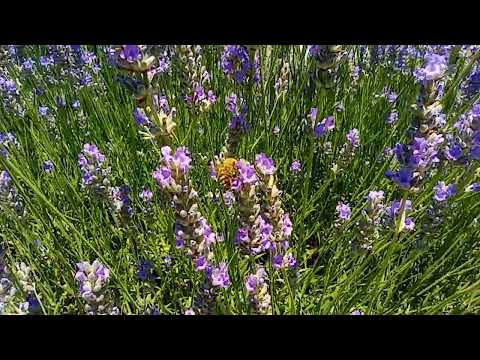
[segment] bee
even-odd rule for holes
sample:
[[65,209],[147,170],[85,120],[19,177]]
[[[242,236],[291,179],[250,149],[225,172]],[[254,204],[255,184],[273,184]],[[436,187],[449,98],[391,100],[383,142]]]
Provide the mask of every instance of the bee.
[[226,158],[215,165],[215,169],[217,174],[217,179],[222,183],[225,188],[230,189],[232,185],[233,180],[237,177],[237,169],[235,166],[237,160],[233,158]]
[[420,132],[421,132],[423,137],[427,139],[431,136],[437,134],[437,131],[439,131],[435,128],[431,128],[425,125],[421,125],[420,128]]

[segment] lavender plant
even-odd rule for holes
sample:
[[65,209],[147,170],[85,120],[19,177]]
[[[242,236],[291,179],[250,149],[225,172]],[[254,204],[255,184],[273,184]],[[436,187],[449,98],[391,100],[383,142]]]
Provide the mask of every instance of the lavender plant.
[[0,262],[0,308],[3,314],[113,314],[174,315],[233,314],[458,314],[478,312],[478,267],[480,124],[478,82],[480,47],[476,45],[387,45],[80,45],[0,45],[0,240],[5,253]]

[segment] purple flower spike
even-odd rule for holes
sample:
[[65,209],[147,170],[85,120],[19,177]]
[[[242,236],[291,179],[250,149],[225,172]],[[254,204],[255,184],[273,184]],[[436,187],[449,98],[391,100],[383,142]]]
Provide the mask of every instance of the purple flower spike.
[[205,257],[203,256],[201,256],[194,260],[195,268],[196,271],[201,271],[205,270],[208,264],[208,263]]
[[448,160],[452,161],[456,161],[460,160],[463,156],[464,154],[463,150],[461,146],[457,144],[454,144],[454,145],[450,147],[445,151],[445,155]]
[[336,207],[339,217],[342,221],[346,221],[350,219],[351,215],[351,210],[348,204],[345,204],[341,202],[340,201]]
[[480,190],[480,183],[472,183],[472,184],[466,187],[465,191],[470,192],[479,192]]
[[299,173],[301,170],[301,164],[299,160],[294,160],[290,166],[290,171],[294,173]]
[[214,268],[211,273],[211,281],[213,286],[223,288],[228,288],[230,284],[230,280],[226,263],[222,262],[220,264],[218,268]]
[[256,155],[256,165],[257,167],[263,175],[272,175],[275,173],[276,169],[274,163],[272,159],[266,156],[267,155],[263,153]]
[[120,53],[120,58],[127,61],[127,62],[132,63],[138,60],[141,60],[142,56],[140,49],[137,45],[123,45],[122,49]]
[[42,168],[44,172],[48,173],[52,173],[54,169],[54,165],[52,161],[51,160],[47,160],[42,164]]
[[358,129],[354,129],[356,128],[352,129],[347,133],[347,139],[353,148],[358,148],[360,144],[360,140],[359,133]]
[[455,184],[449,184],[448,186],[442,181],[440,181],[434,188],[434,198],[437,202],[441,202],[445,201],[450,197],[455,195],[456,193],[456,188]]

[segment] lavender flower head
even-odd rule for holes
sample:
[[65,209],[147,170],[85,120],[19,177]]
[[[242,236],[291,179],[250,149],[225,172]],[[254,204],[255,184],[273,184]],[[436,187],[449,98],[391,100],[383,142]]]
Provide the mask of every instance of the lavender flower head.
[[367,194],[368,203],[369,203],[371,207],[375,207],[375,205],[381,202],[384,198],[384,191],[380,190],[378,191],[370,191],[368,195]]
[[338,212],[339,219],[342,221],[346,221],[350,219],[351,215],[351,210],[348,204],[340,202],[339,202],[336,207],[336,211]]
[[160,186],[171,198],[173,207],[175,211],[175,235],[177,248],[185,248],[187,254],[192,260],[197,270],[206,271],[210,269],[209,261],[213,258],[214,255],[209,246],[216,241],[216,235],[208,224],[206,219],[202,216],[198,209],[198,205],[196,201],[198,195],[196,191],[190,187],[190,183],[187,177],[187,173],[191,167],[191,159],[187,149],[182,147],[176,149],[175,154],[170,147],[166,146],[161,148],[162,159],[161,157],[162,166],[153,172],[153,178]]
[[256,166],[260,173],[265,176],[272,175],[275,173],[276,169],[274,164],[273,159],[272,159],[268,157],[263,153],[259,153],[261,154],[256,155]]
[[385,120],[387,124],[391,125],[395,124],[398,120],[398,112],[396,111],[394,111],[390,113],[389,114]]
[[137,276],[139,280],[144,281],[154,280],[156,277],[154,273],[154,270],[151,262],[145,259],[140,259],[140,260],[137,265]]
[[291,165],[290,164],[289,170],[294,173],[298,173],[301,172],[301,164],[299,160],[294,160]]
[[466,187],[465,191],[468,192],[479,192],[480,190],[480,183],[476,183],[478,182],[474,183],[473,183]]
[[235,163],[235,166],[238,170],[238,174],[232,185],[232,190],[240,191],[244,187],[253,185],[257,183],[258,179],[254,166],[253,166],[242,160],[240,160]]
[[255,273],[248,276],[245,282],[245,286],[247,290],[248,295],[250,304],[254,313],[261,314],[267,314],[271,312],[271,298],[268,290],[268,286],[266,282],[267,274],[263,267],[259,267]]
[[150,119],[146,116],[143,110],[144,109],[136,108],[135,108],[133,112],[133,115],[136,123],[140,126],[147,126],[151,124],[151,123]]
[[39,106],[38,108],[38,112],[42,117],[46,117],[49,113],[49,108],[46,106]]
[[221,262],[218,267],[212,269],[211,271],[210,278],[211,284],[215,287],[224,288],[222,289],[228,288],[230,284],[231,284],[227,266],[225,262]]
[[297,267],[297,262],[293,255],[291,253],[288,253],[284,254],[280,254],[273,256],[272,261],[272,265],[276,270],[292,268],[293,269]]
[[[393,200],[390,206],[385,207],[386,219],[387,223],[395,226],[397,217],[400,213],[401,205],[401,201],[397,200]],[[408,231],[412,231],[415,226],[413,219],[407,217],[404,221],[404,229]],[[404,209],[405,213],[406,213],[412,210],[412,204],[410,200],[406,200]]]
[[9,132],[5,133],[0,133],[0,156],[1,156],[8,159],[9,155],[9,150],[8,152],[9,147],[13,145],[14,146],[18,148],[19,144],[14,134],[13,134]]
[[225,75],[232,78],[236,83],[244,84],[249,77],[250,71],[255,70],[253,81],[258,82],[259,78],[258,71],[258,65],[256,61],[252,62],[250,58],[248,50],[246,46],[238,45],[226,45],[222,54],[220,64],[221,68]]
[[351,315],[357,316],[360,315],[365,315],[364,312],[363,312],[359,310],[355,310],[353,311],[352,311]]
[[173,155],[171,148],[167,146],[161,148],[162,158],[162,166],[153,172],[153,179],[164,189],[175,183],[175,180],[186,176],[191,167],[191,158],[186,148],[182,147],[176,149],[175,153]]
[[105,187],[104,181],[109,173],[109,169],[104,167],[105,157],[98,149],[95,145],[86,143],[84,146],[82,151],[79,155],[78,161],[82,174],[82,185],[85,187],[92,187],[99,192],[103,191]]
[[121,215],[128,218],[133,215],[133,210],[130,204],[129,193],[130,192],[128,186],[124,185],[119,187],[113,187],[111,190],[112,208],[113,212]]
[[228,208],[232,207],[235,202],[235,196],[233,192],[231,191],[227,191],[223,194],[223,198],[225,206]]
[[144,204],[150,204],[153,197],[153,192],[147,188],[143,188],[139,195]]
[[348,132],[346,137],[350,144],[353,148],[358,148],[360,144],[359,132],[358,129],[354,129],[356,128],[352,129]]
[[448,68],[447,59],[443,56],[436,54],[427,54],[425,57],[425,62],[424,67],[417,70],[415,76],[420,80],[434,81],[441,79],[445,75]]
[[447,200],[450,197],[456,194],[456,188],[455,184],[451,184],[447,185],[443,181],[439,181],[435,187],[434,188],[434,195],[433,197],[435,201],[439,202],[443,202]]
[[140,49],[137,45],[123,45],[119,55],[121,59],[123,59],[130,63],[132,63],[142,59],[142,55]]
[[82,262],[77,264],[77,271],[75,278],[80,284],[80,296],[87,302],[86,309],[88,313],[102,313],[106,310],[105,303],[105,291],[108,283],[110,272],[108,268],[107,268],[97,260],[96,260],[91,264],[87,262]]
[[319,124],[315,125],[314,130],[314,135],[317,139],[323,136],[329,131],[333,131],[335,127],[335,121],[333,116],[328,116],[328,117],[322,120]]
[[48,173],[52,173],[54,169],[54,165],[52,161],[51,160],[47,160],[42,164],[42,168],[44,172]]
[[385,176],[390,179],[392,180],[399,185],[402,189],[406,189],[406,190],[410,189],[412,180],[413,178],[412,172],[410,169],[406,168],[402,168],[397,172],[389,171],[385,172]]
[[23,216],[25,212],[23,204],[18,194],[16,189],[12,183],[12,178],[6,170],[2,170],[0,173],[0,207],[4,211],[5,208],[11,209],[19,216]]

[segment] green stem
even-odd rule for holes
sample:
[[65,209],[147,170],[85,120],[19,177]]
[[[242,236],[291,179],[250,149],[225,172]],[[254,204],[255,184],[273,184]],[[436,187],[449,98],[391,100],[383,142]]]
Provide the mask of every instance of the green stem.
[[399,211],[399,218],[397,223],[396,232],[396,240],[398,241],[400,237],[400,234],[403,229],[404,223],[404,215],[406,204],[406,203],[408,192],[404,190]]

